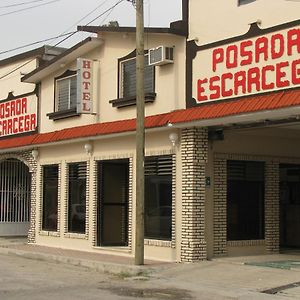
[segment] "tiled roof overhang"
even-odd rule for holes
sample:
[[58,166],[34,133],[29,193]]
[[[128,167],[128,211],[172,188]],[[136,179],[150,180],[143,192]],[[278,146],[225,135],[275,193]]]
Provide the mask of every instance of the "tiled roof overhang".
[[[300,89],[295,89],[277,92],[252,96],[229,101],[213,102],[192,108],[179,110],[168,113],[145,117],[145,129],[154,129],[169,128],[170,123],[175,127],[204,126],[210,126],[212,119],[215,125],[222,125],[221,120],[239,118],[240,122],[247,120],[247,117],[251,116],[250,120],[254,121],[255,117],[261,113],[263,117],[267,114],[274,116],[286,117],[300,115]],[[134,132],[136,127],[136,120],[133,119],[110,122],[93,124],[82,126],[69,128],[53,132],[36,134],[27,136],[5,139],[0,140],[0,152],[25,148],[43,146],[50,144],[87,139],[91,139],[118,134],[122,134]]]

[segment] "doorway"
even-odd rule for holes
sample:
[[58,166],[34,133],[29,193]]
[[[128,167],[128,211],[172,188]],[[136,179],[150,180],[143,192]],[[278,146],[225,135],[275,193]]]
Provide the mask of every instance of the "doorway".
[[128,199],[129,177],[129,159],[123,159],[121,160],[116,160],[102,161],[98,162],[98,207],[97,246],[128,246]]
[[300,165],[292,164],[281,164],[280,167],[280,249],[300,249]]
[[0,162],[0,236],[27,236],[28,234],[30,218],[31,184],[31,175],[27,166],[19,160],[15,159],[8,159]]

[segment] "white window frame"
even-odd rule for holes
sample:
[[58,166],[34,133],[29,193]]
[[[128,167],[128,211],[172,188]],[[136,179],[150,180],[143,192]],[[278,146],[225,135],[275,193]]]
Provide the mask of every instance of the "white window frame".
[[[66,77],[60,78],[55,80],[55,91],[56,95],[55,100],[55,110],[56,112],[61,111],[72,109],[77,107],[77,74],[73,75],[71,75]],[[69,82],[68,91],[68,97],[67,101],[68,103],[68,107],[64,109],[60,109],[59,105],[60,101],[59,96],[59,91],[58,84],[63,81],[67,81]],[[71,100],[71,83],[72,79],[75,79],[76,86],[75,99],[75,100],[72,106],[71,105],[72,101]]]

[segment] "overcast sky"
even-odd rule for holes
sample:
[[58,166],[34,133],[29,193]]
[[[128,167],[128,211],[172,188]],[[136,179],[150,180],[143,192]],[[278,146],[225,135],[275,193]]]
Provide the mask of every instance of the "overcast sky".
[[[85,25],[92,20],[110,8],[120,0],[17,0],[0,0],[0,20],[1,34],[0,53],[14,48],[45,39],[54,37],[60,34],[76,30],[76,25]],[[145,0],[145,26],[162,27],[168,26],[170,22],[181,19],[181,0]],[[117,20],[121,26],[135,26],[135,10],[131,3],[126,0],[123,0],[119,5],[89,25],[100,25],[108,23],[111,20]],[[18,53],[27,51],[45,44],[53,45],[59,42],[62,38],[46,42],[12,52],[0,54],[0,59],[12,56]],[[87,36],[82,33],[78,33],[60,45],[64,47],[70,47]],[[101,6],[89,16],[82,21],[77,22],[82,18],[98,7]],[[34,8],[33,6],[39,6]]]

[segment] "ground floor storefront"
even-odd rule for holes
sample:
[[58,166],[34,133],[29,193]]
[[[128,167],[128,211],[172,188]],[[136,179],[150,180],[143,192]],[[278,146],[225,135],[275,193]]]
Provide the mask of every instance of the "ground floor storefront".
[[[274,253],[300,248],[300,140],[298,136],[298,127],[283,126],[279,127],[225,127],[219,128],[205,127],[173,128],[146,134],[145,182],[145,258],[166,261],[196,261],[222,256],[248,255]],[[45,246],[127,256],[134,256],[135,217],[135,138],[133,134],[115,137],[96,138],[53,145],[49,144],[22,152],[1,154],[2,189],[1,200],[7,212],[1,214],[12,224],[18,220],[25,234],[29,234],[29,242]],[[170,133],[176,133],[176,139],[170,142]],[[20,199],[28,205],[19,205]]]

